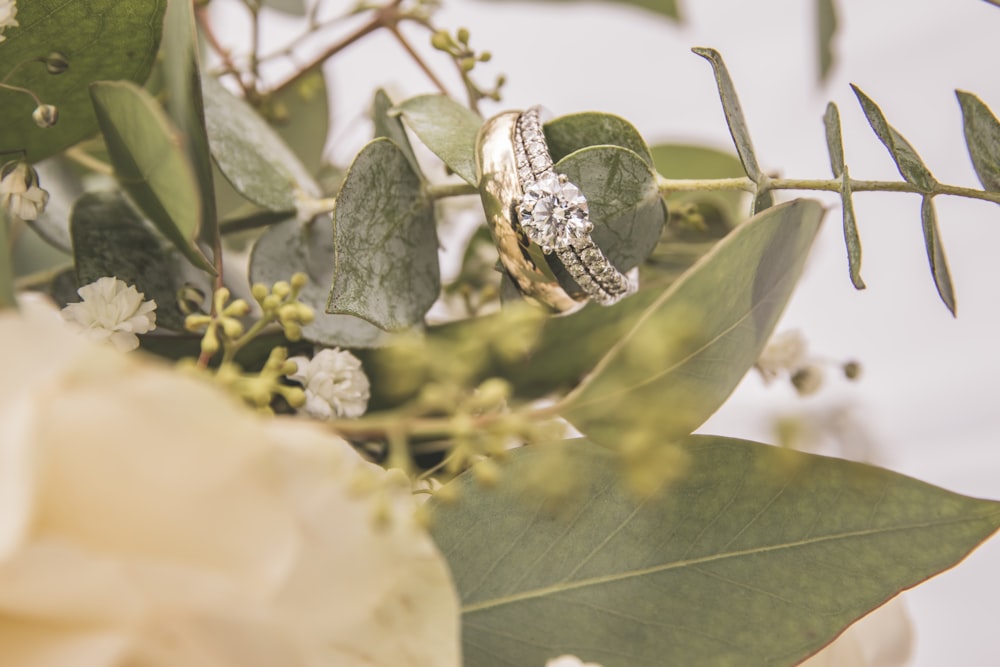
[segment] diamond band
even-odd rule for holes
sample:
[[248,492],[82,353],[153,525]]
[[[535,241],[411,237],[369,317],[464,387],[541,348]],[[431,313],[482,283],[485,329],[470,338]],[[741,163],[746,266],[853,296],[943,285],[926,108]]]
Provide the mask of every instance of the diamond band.
[[535,106],[520,114],[517,119],[513,135],[513,149],[518,177],[523,194],[517,212],[521,228],[529,239],[542,248],[545,254],[555,253],[572,277],[591,299],[603,305],[611,305],[634,291],[634,286],[628,278],[615,268],[590,237],[593,226],[589,219],[589,209],[586,199],[577,186],[553,170],[553,163],[544,137],[540,116],[540,107]]

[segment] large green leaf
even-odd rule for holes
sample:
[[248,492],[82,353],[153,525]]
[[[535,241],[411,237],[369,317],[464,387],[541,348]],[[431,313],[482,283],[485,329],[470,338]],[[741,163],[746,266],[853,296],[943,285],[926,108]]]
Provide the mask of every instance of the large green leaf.
[[179,309],[177,295],[179,287],[176,263],[164,250],[156,237],[144,224],[141,218],[120,194],[112,192],[85,193],[73,206],[70,228],[73,242],[77,286],[82,286],[107,276],[113,276],[133,286],[147,299],[154,299],[157,304],[156,314],[158,326],[183,331],[184,316]]
[[609,145],[618,146],[631,150],[652,166],[653,160],[650,150],[645,141],[633,125],[628,121],[618,116],[599,112],[580,112],[559,117],[545,124],[544,131],[546,142],[553,160],[557,161],[573,152],[590,146]]
[[[652,298],[626,299],[608,313],[616,340],[595,336],[591,344],[607,345],[595,368],[564,400],[563,416],[586,435],[611,447],[626,434],[640,434],[666,440],[689,434],[721,405],[755,361],[769,337],[800,275],[823,214],[823,206],[812,200],[797,200],[771,208],[739,227],[666,291]],[[567,332],[564,344],[572,346],[572,335]],[[594,336],[595,328],[575,334]],[[559,349],[560,357],[571,353],[568,349]]]
[[64,54],[70,68],[60,75],[50,75],[41,62],[27,62],[4,82],[36,91],[44,103],[55,105],[59,110],[59,122],[49,130],[37,127],[31,117],[36,102],[23,93],[0,89],[0,107],[3,111],[3,121],[0,125],[0,153],[26,152],[27,160],[34,162],[63,150],[97,131],[97,123],[88,92],[89,83],[101,80],[129,80],[142,83],[147,77],[154,63],[161,35],[166,0],[31,0],[18,3],[18,27],[7,29],[0,53],[0,79],[19,64],[45,57],[54,52]]
[[866,286],[860,274],[861,260],[861,246],[853,204],[851,182],[844,155],[840,117],[837,106],[831,101],[827,107],[824,117],[828,150],[833,175],[841,180],[840,191],[842,202],[843,229],[848,256],[850,276],[855,289],[865,289]]
[[894,128],[887,121],[883,113],[876,103],[852,83],[851,85],[871,127],[890,154],[896,165],[899,172],[905,180],[919,187],[926,192],[932,191],[936,184],[936,181],[911,144]]
[[559,473],[579,482],[579,490],[554,511],[522,482],[533,477],[546,452],[540,447],[514,451],[496,489],[484,490],[468,472],[457,480],[459,502],[434,506],[433,536],[448,561],[463,605],[463,653],[467,667],[538,665],[565,652],[610,667],[661,667],[665,665],[793,665],[820,649],[854,620],[906,589],[953,565],[1000,527],[1000,503],[964,497],[883,469],[721,437],[691,437],[682,446],[689,465],[661,494],[641,501],[623,491],[615,455],[585,441],[568,442]]
[[380,346],[388,340],[388,334],[366,321],[347,315],[332,315],[324,312],[329,295],[329,287],[333,280],[335,261],[333,230],[330,219],[324,216],[305,224],[294,218],[271,226],[255,243],[251,253],[249,275],[251,282],[272,285],[276,282],[289,280],[292,274],[300,271],[307,274],[309,281],[300,293],[300,301],[310,306],[316,315],[314,321],[303,327],[303,338],[322,345],[358,348]]
[[310,173],[317,174],[324,163],[323,156],[330,123],[330,110],[326,83],[321,71],[312,71],[294,82],[268,94],[265,100],[265,117]]
[[118,180],[156,227],[195,265],[214,273],[212,265],[197,247],[202,212],[200,190],[196,175],[175,130],[156,101],[144,90],[129,82],[98,82],[91,85],[91,94],[101,130]]
[[697,47],[692,49],[694,53],[706,59],[712,66],[725,116],[736,149],[746,173],[758,186],[758,191],[754,199],[753,212],[758,212],[774,204],[773,193],[766,187],[767,177],[760,168],[734,84],[721,55],[716,50],[709,48]]
[[423,317],[440,293],[440,272],[437,251],[438,245],[433,206],[423,195],[421,181],[403,152],[392,140],[383,137],[371,141],[355,158],[339,194],[334,214],[335,272],[327,313],[357,316],[387,331],[406,329],[423,322]]
[[312,177],[291,150],[264,119],[245,102],[232,94],[212,77],[204,77],[203,86],[207,125],[212,154],[218,167],[234,189],[249,200],[265,208],[276,211],[295,210],[294,188],[298,187],[311,196],[319,196],[319,189]]
[[1000,192],[1000,123],[985,103],[973,94],[962,91],[956,91],[963,115],[963,126],[969,154],[978,177],[985,190]]
[[423,95],[406,100],[396,107],[400,112],[404,121],[423,143],[455,173],[468,183],[476,185],[475,162],[476,137],[482,121],[474,112],[448,97],[441,95]]

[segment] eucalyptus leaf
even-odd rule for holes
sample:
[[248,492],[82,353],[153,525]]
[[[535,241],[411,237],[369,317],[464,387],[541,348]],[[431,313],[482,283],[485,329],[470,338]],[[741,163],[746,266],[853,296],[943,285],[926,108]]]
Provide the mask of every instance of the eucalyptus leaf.
[[842,201],[843,229],[846,247],[848,252],[849,268],[851,280],[856,289],[865,289],[866,286],[860,274],[862,251],[853,204],[851,181],[845,162],[840,118],[837,106],[831,102],[827,107],[824,117],[827,143],[833,175],[841,180],[840,192]]
[[961,496],[881,468],[716,436],[688,437],[679,448],[687,463],[673,483],[654,497],[639,499],[623,491],[618,456],[583,440],[566,444],[563,464],[555,473],[577,482],[578,490],[554,509],[539,490],[526,486],[546,459],[545,446],[512,451],[496,488],[484,489],[469,472],[454,482],[460,501],[452,504],[433,503],[432,535],[448,561],[461,602],[464,664],[477,667],[543,664],[554,655],[569,654],[610,667],[660,667],[664,665],[794,665],[817,651],[854,621],[903,591],[956,564],[1000,527],[1000,503]]
[[378,89],[375,94],[372,109],[372,117],[375,130],[375,138],[384,137],[390,139],[403,153],[415,173],[422,176],[422,172],[399,115],[390,115],[390,110],[394,108],[394,104],[383,89]]
[[880,108],[865,94],[856,86],[851,83],[851,87],[855,93],[870,125],[880,140],[886,147],[893,159],[900,173],[906,181],[918,186],[925,192],[931,192],[936,185],[936,181],[911,144],[889,124]]
[[819,79],[822,83],[827,80],[835,59],[832,43],[838,29],[838,24],[836,0],[816,0],[817,32],[818,66]]
[[117,179],[154,225],[196,266],[214,274],[214,269],[196,245],[201,219],[200,189],[195,173],[172,126],[159,105],[146,91],[129,82],[98,82],[91,85],[91,94],[101,129]]
[[12,263],[11,248],[8,238],[9,219],[4,208],[0,206],[0,310],[17,306],[14,288],[14,275]]
[[962,91],[956,91],[963,115],[964,132],[970,157],[978,177],[985,190],[996,192],[1000,190],[1000,123],[985,103],[973,94]]
[[168,114],[177,129],[185,151],[194,171],[200,192],[201,218],[199,237],[208,247],[215,248],[218,231],[217,208],[214,195],[213,172],[206,127],[197,42],[197,34],[193,4],[185,1],[170,0],[164,26],[164,43],[170,46],[163,51],[163,75],[167,95],[165,106]]
[[474,112],[448,97],[441,95],[423,95],[406,100],[397,106],[405,123],[429,149],[443,161],[453,172],[472,185],[477,185],[475,170],[475,155],[476,137],[482,121]]
[[295,210],[295,188],[299,187],[308,195],[319,196],[319,189],[311,175],[270,125],[249,105],[229,92],[215,78],[207,77],[202,82],[204,94],[207,128],[213,157],[219,169],[237,192],[253,202],[269,210],[282,211]]
[[297,16],[304,16],[308,10],[305,0],[262,0],[263,5],[283,12]]
[[932,274],[938,294],[953,316],[957,316],[957,308],[954,290],[937,222],[932,196],[925,196],[922,201],[921,210],[921,218],[926,249]]
[[327,312],[359,317],[387,331],[406,329],[422,323],[424,315],[439,295],[441,287],[433,204],[423,196],[421,181],[400,148],[389,138],[378,138],[366,145],[354,160],[338,197],[334,214],[335,272]]
[[272,285],[276,282],[289,280],[292,274],[300,271],[307,274],[309,281],[300,293],[300,301],[311,307],[316,315],[314,321],[303,326],[303,338],[321,345],[357,348],[374,347],[385,344],[389,335],[366,321],[347,315],[332,315],[324,312],[334,274],[335,258],[332,223],[328,217],[319,217],[306,225],[294,218],[271,226],[255,243],[251,253],[249,274],[250,282]]
[[[592,238],[617,269],[627,271],[638,265],[649,256],[659,239],[666,219],[666,211],[657,187],[656,177],[650,165],[634,152],[617,146],[606,145],[583,148],[563,158],[554,167],[557,173],[565,174],[571,182],[577,185],[587,198],[590,219],[594,226]],[[558,261],[550,261],[557,279],[572,292],[580,289]]]
[[113,276],[134,287],[144,295],[144,300],[155,299],[157,327],[181,331],[184,329],[184,316],[178,307],[177,292],[181,286],[174,281],[178,273],[175,263],[161,246],[160,242],[122,195],[115,192],[85,193],[74,205],[71,218],[71,225],[77,286],[83,286],[104,277]]
[[581,112],[556,118],[544,125],[545,138],[552,160],[557,161],[580,149],[592,146],[607,145],[619,146],[631,150],[652,166],[653,157],[646,142],[633,125],[625,119],[615,115],[598,112]]
[[[681,22],[682,18],[679,0],[610,0],[612,3],[635,6],[664,16],[677,22]],[[579,2],[579,0],[547,0],[550,2]]]
[[326,82],[321,71],[317,70],[308,73],[291,83],[267,95],[262,113],[280,137],[298,158],[309,173],[317,174],[324,164],[323,156],[331,118]]
[[[737,178],[746,175],[740,160],[734,153],[705,146],[688,144],[657,144],[651,148],[654,166],[658,173],[668,179],[706,179]],[[745,217],[744,206],[745,193],[738,190],[712,192],[674,192],[664,195],[668,203],[683,203],[695,206],[705,218],[721,218],[721,227],[727,232],[734,227]]]
[[730,75],[720,54],[714,49],[699,47],[691,49],[694,53],[708,60],[712,66],[727,123],[737,151],[746,173],[759,187],[751,210],[755,213],[774,205],[773,194],[766,188],[767,178],[759,166],[736,90]]
[[[3,111],[3,122],[0,126],[0,153],[24,152],[28,161],[37,162],[79,142],[97,131],[97,122],[88,91],[89,83],[101,80],[127,80],[141,83],[148,77],[156,57],[161,36],[166,0],[32,0],[18,3],[17,27],[7,28],[0,53],[0,78],[6,77],[19,64],[26,63],[4,81],[8,84],[33,90],[44,103],[55,105],[60,113],[58,123],[52,128],[40,129],[31,118],[36,103],[25,93],[0,88],[0,107]],[[61,53],[69,63],[69,70],[52,76],[38,59],[54,52]]]
[[[608,311],[607,318],[615,318],[616,336],[589,375],[563,400],[561,414],[585,435],[610,447],[628,434],[652,436],[667,440],[689,434],[720,406],[759,356],[796,284],[825,210],[813,200],[797,200],[771,208],[737,228],[669,289],[651,299],[626,299]],[[572,333],[564,333],[565,345],[572,346]],[[562,348],[559,355],[568,356],[570,351]]]

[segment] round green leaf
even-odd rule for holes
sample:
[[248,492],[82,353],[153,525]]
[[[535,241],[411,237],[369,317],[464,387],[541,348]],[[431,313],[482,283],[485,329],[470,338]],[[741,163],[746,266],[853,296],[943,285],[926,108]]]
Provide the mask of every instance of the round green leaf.
[[378,89],[375,94],[372,107],[372,118],[375,130],[375,138],[384,137],[389,138],[403,152],[415,173],[420,175],[421,171],[404,126],[398,114],[389,114],[395,105],[383,89]]
[[[41,130],[30,117],[37,104],[26,94],[0,88],[0,107],[3,111],[3,122],[0,126],[0,153],[26,152],[28,160],[34,162],[61,151],[96,132],[97,123],[88,91],[91,82],[103,80],[127,80],[141,83],[148,77],[155,59],[161,35],[166,0],[31,0],[18,3],[17,27],[7,29],[0,53],[0,79],[20,63],[24,63],[5,83],[33,90],[44,103],[55,105],[59,111],[59,122],[52,128]],[[43,62],[32,62],[53,52],[59,52],[67,59],[70,69],[58,75],[49,75]]]
[[[906,589],[953,565],[1000,527],[1000,503],[961,496],[880,468],[727,438],[691,437],[679,446],[687,464],[680,476],[658,495],[640,500],[622,490],[617,456],[585,441],[568,442],[559,473],[578,482],[579,491],[553,510],[535,489],[526,489],[524,480],[536,478],[544,446],[514,450],[496,489],[484,489],[470,472],[456,480],[459,502],[434,505],[432,534],[449,564],[462,604],[464,661],[477,667],[540,665],[553,656],[569,654],[610,667],[661,667],[665,665],[794,665],[820,649],[852,622]],[[670,409],[651,402],[648,409]]]
[[553,160],[557,161],[575,151],[589,146],[608,145],[619,146],[633,151],[652,166],[653,157],[645,141],[633,125],[619,116],[598,112],[582,112],[559,117],[545,124],[544,131],[547,145]]
[[358,347],[374,347],[384,344],[388,338],[388,334],[364,320],[347,315],[332,315],[324,312],[334,271],[335,259],[332,225],[329,218],[321,217],[308,224],[293,219],[271,226],[256,242],[251,253],[249,275],[251,282],[272,285],[276,282],[289,280],[292,274],[300,271],[307,274],[309,281],[300,294],[300,300],[310,306],[315,314],[315,321],[303,327],[303,338],[325,346]]
[[482,121],[475,113],[447,96],[439,95],[422,95],[407,100],[396,106],[404,121],[423,143],[449,167],[453,172],[472,185],[477,185],[475,169],[475,157],[476,137]]
[[316,174],[324,163],[323,157],[330,121],[330,110],[326,83],[321,71],[313,71],[294,83],[268,94],[266,101],[266,116],[273,128],[311,174]]

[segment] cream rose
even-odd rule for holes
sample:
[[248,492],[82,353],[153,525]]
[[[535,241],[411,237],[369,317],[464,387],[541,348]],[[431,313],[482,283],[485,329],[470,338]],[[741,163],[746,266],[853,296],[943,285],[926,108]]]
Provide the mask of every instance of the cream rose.
[[[427,535],[413,522],[409,493],[394,491],[382,470],[363,461],[348,444],[302,421],[257,417],[205,382],[143,358],[98,348],[65,330],[53,311],[22,315],[0,312],[0,630],[0,667],[333,667],[459,666],[459,608],[446,565]],[[389,522],[374,521],[378,503],[393,503]],[[367,479],[367,493],[357,493],[359,476]]]

